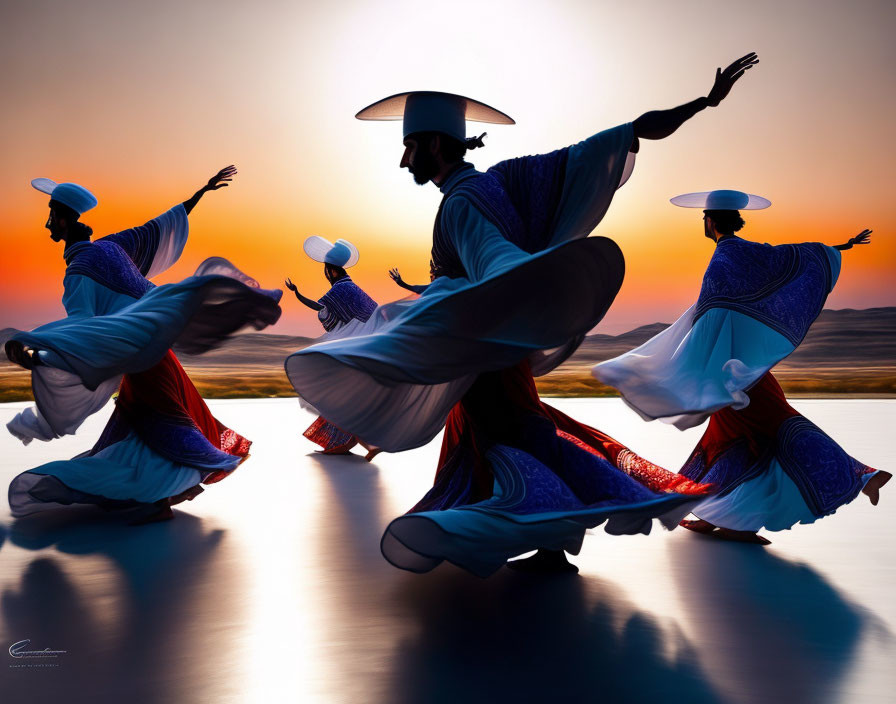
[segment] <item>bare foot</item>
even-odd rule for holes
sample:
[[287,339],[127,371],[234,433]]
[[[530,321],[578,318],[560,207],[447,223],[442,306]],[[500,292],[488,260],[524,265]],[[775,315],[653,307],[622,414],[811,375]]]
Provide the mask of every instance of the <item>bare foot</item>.
[[156,510],[141,518],[131,521],[129,525],[136,526],[165,521],[172,520],[175,516],[167,498],[155,503]]
[[764,537],[760,536],[755,532],[749,531],[740,531],[719,527],[699,518],[698,520],[684,520],[680,521],[679,526],[701,534],[731,541],[742,542],[765,545],[771,544],[771,541]]
[[711,535],[723,539],[738,542],[742,542],[754,544],[767,545],[771,544],[771,541],[753,531],[738,531],[730,529],[718,527],[717,530],[712,532]]
[[545,574],[578,573],[578,567],[568,561],[564,551],[538,550],[535,555],[524,559],[510,561],[506,563],[507,567],[516,571]]
[[168,499],[167,505],[172,506],[187,501],[191,501],[205,490],[200,485],[196,485],[191,487],[177,495],[173,496]]
[[869,479],[861,491],[868,496],[871,504],[876,506],[879,501],[879,493],[881,488],[892,478],[892,474],[883,470],[879,470],[876,474]]
[[698,533],[705,534],[710,534],[717,528],[712,524],[702,519],[692,520],[688,520],[687,519],[680,521],[679,526]]
[[361,442],[361,445],[368,451],[365,456],[365,461],[370,462],[383,450],[375,446],[364,444],[366,443]]
[[317,450],[318,453],[326,455],[342,455],[351,454],[351,449],[357,444],[358,440],[351,440],[351,441],[329,449]]

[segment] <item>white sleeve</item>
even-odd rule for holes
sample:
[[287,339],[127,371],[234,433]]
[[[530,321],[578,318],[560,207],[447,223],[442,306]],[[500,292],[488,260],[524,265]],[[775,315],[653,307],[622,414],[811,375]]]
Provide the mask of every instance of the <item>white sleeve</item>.
[[87,276],[78,274],[64,276],[63,285],[64,289],[62,302],[68,317],[89,317],[106,312],[103,304],[105,299],[109,297],[108,290]]
[[498,229],[468,200],[462,197],[453,197],[446,202],[442,215],[442,223],[453,243],[470,281],[477,282],[501,272],[515,265],[528,256],[526,252],[504,238]]
[[7,425],[8,431],[26,445],[33,439],[48,441],[66,435],[74,434],[86,418],[103,408],[120,385],[121,376],[105,380],[94,392],[85,388],[77,376],[69,372],[49,366],[36,366],[32,371],[32,388],[37,406],[28,408],[15,416]]
[[171,267],[181,256],[189,234],[189,223],[186,211],[183,204],[179,204],[142,225],[101,238],[116,243],[125,251],[143,275],[147,278],[151,278]]
[[189,222],[187,214],[181,203],[156,218],[160,231],[159,243],[148,271],[145,276],[150,279],[171,267],[180,257],[183,251],[189,235]]
[[591,233],[605,215],[617,189],[627,181],[634,168],[635,154],[630,151],[633,138],[633,128],[630,122],[601,132],[569,147],[563,191],[557,213],[557,224],[551,245],[586,236]]
[[[120,376],[105,381],[94,391],[87,390],[76,375],[67,370],[65,361],[54,351],[46,349],[37,351],[41,364],[31,370],[32,390],[36,403],[15,416],[7,425],[8,432],[27,445],[33,439],[49,441],[62,436],[74,434],[85,419],[105,406],[120,384]],[[68,314],[67,318],[37,329],[48,330],[73,318],[89,318],[102,311],[107,302],[103,299],[114,294],[88,277],[80,275],[65,276],[63,303]]]

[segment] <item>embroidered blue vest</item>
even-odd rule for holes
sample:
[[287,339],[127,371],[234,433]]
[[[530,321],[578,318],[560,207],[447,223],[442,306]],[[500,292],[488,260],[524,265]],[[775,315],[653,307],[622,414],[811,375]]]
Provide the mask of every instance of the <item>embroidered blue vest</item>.
[[338,325],[347,323],[353,319],[367,321],[378,304],[350,279],[347,275],[333,284],[331,288],[318,302],[326,307],[320,313],[324,315],[318,317],[327,332],[331,331]]
[[66,248],[65,257],[67,264],[66,275],[81,275],[89,277],[101,285],[119,293],[125,294],[138,299],[154,287],[144,276],[123,248],[119,244],[105,238],[92,242],[78,242]]
[[436,276],[460,277],[466,274],[451,237],[442,222],[442,213],[445,203],[451,198],[466,198],[511,242],[527,252],[534,253],[547,247],[551,240],[555,224],[554,220],[563,190],[568,148],[564,148],[545,155],[523,157],[500,162],[484,173],[463,180],[443,197],[434,225],[432,259]]
[[812,323],[820,313],[834,282],[834,274],[823,244],[816,243],[793,244],[774,246],[752,242],[735,237],[718,243],[705,274],[695,311],[694,322],[712,308],[724,308],[743,313],[775,330],[785,337],[795,346],[799,345]]

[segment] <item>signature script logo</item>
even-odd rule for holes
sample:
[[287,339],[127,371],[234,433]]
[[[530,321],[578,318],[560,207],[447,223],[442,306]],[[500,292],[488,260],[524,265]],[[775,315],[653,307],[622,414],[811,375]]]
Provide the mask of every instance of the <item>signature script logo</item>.
[[55,658],[62,654],[68,653],[64,650],[52,650],[48,647],[43,650],[26,650],[27,646],[31,643],[30,638],[16,642],[9,647],[8,651],[11,657],[16,658]]

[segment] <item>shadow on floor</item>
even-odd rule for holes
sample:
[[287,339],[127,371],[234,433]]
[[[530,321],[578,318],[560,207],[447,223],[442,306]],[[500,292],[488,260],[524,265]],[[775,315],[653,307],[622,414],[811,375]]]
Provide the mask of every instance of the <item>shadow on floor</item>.
[[407,617],[419,621],[419,635],[403,642],[395,654],[392,692],[383,701],[400,702],[493,702],[498,701],[541,702],[590,701],[635,703],[683,701],[696,704],[722,701],[708,682],[689,643],[674,627],[662,626],[648,614],[633,607],[620,588],[598,579],[573,576],[539,577],[503,570],[487,580],[479,580],[448,566],[426,577],[409,578],[398,596],[407,608]]
[[[674,627],[662,627],[649,614],[638,611],[624,596],[624,590],[601,580],[571,576],[544,578],[504,570],[483,581],[445,563],[427,575],[406,574],[389,565],[378,552],[379,538],[391,515],[384,504],[378,471],[359,458],[314,456],[322,472],[329,510],[321,516],[321,564],[334,573],[320,575],[338,589],[325,608],[328,634],[343,645],[329,656],[332,665],[347,676],[339,688],[342,700],[380,702],[384,704],[593,701],[630,703],[668,701],[673,690],[691,704],[713,704],[720,701],[700,670],[692,648]],[[365,662],[384,645],[377,638],[387,637],[399,645],[390,658],[391,673],[373,672]],[[352,578],[344,574],[343,557],[361,569]],[[354,681],[366,682],[366,691],[354,686]],[[338,550],[338,559],[326,557]],[[384,631],[380,622],[391,624]]]
[[174,662],[191,656],[199,630],[208,626],[200,584],[211,579],[208,568],[222,538],[222,531],[208,531],[199,518],[179,512],[174,521],[137,527],[129,526],[118,516],[104,514],[95,509],[78,507],[17,519],[7,530],[11,545],[41,552],[23,568],[18,585],[6,588],[0,598],[5,633],[11,642],[29,638],[29,648],[67,651],[54,660],[13,659],[4,654],[0,676],[5,701],[50,701],[53,696],[65,701],[106,701],[149,702],[176,701],[184,686],[165,673],[184,672]]
[[868,632],[887,633],[886,626],[869,612],[851,602],[817,572],[806,565],[777,557],[772,549],[729,543],[690,535],[688,540],[669,541],[669,555],[683,609],[699,635],[699,660],[730,699],[737,702],[783,702],[797,704],[844,700],[837,687],[849,672],[860,643]]

